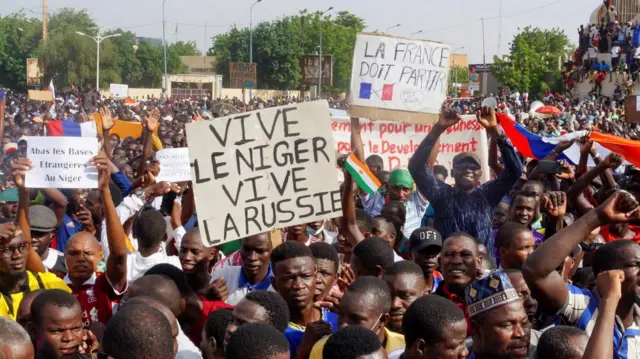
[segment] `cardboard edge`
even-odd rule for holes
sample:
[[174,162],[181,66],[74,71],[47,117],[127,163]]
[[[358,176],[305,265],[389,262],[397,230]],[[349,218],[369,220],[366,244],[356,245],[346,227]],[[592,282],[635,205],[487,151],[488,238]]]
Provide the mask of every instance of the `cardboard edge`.
[[383,109],[377,108],[358,106],[351,105],[348,111],[349,116],[355,117],[366,118],[375,121],[392,121],[403,122],[411,124],[428,124],[433,125],[439,120],[439,114],[412,112],[407,111]]

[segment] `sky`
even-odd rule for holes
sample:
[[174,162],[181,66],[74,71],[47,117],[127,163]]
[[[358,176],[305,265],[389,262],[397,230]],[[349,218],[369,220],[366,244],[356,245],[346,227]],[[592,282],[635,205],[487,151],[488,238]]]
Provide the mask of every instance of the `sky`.
[[[500,56],[508,53],[509,44],[520,28],[530,25],[541,28],[557,27],[565,31],[571,41],[577,42],[577,26],[588,23],[589,16],[603,0],[360,0],[264,0],[253,8],[253,24],[297,14],[302,8],[311,11],[323,11],[333,6],[333,12],[346,10],[364,19],[368,30],[384,32],[390,27],[397,24],[401,26],[388,30],[390,34],[409,37],[412,33],[423,30],[416,38],[438,41],[451,44],[452,52],[468,54],[470,63],[483,63],[483,42],[481,18],[485,18],[484,25],[485,52],[488,64],[496,54]],[[234,24],[239,27],[249,26],[250,19],[249,10],[255,0],[165,0],[166,35],[168,42],[183,41],[195,41],[199,49],[203,49],[206,37],[206,48],[211,47],[211,37],[229,30]],[[162,0],[111,0],[107,1],[85,0],[48,0],[49,12],[66,7],[86,10],[101,27],[128,29],[139,36],[162,38]],[[37,17],[31,10],[37,12],[41,11],[42,0],[30,0],[10,1],[0,1],[0,16],[19,11],[24,8],[27,15]]]

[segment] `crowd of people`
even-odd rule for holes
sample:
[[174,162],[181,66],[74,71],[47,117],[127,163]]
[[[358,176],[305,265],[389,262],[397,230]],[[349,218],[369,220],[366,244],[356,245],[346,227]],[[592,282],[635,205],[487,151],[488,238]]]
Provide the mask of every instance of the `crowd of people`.
[[[192,184],[155,181],[159,170],[153,154],[161,148],[186,147],[185,123],[217,120],[220,101],[242,111],[308,100],[303,98],[253,99],[246,105],[237,100],[183,99],[146,99],[133,105],[104,98],[90,89],[83,93],[74,90],[44,104],[27,100],[24,94],[7,91],[0,129],[3,141],[0,222],[0,358],[110,358],[115,359],[226,358],[261,359],[308,358],[478,358],[589,358],[640,358],[639,276],[640,206],[640,171],[632,166],[622,174],[614,172],[625,160],[615,152],[601,159],[590,141],[580,140],[581,160],[575,167],[558,158],[572,143],[562,142],[543,160],[559,162],[560,171],[549,173],[537,167],[542,162],[521,157],[499,126],[500,118],[511,115],[532,133],[550,137],[579,130],[598,130],[638,140],[638,126],[628,124],[614,99],[590,98],[579,102],[551,92],[538,101],[560,108],[562,115],[539,118],[527,113],[535,99],[526,93],[505,91],[495,95],[497,108],[482,107],[483,98],[447,101],[438,120],[412,156],[408,167],[387,171],[379,155],[365,155],[358,118],[351,118],[351,149],[383,185],[374,194],[361,191],[347,170],[341,188],[342,216],[257,234],[215,247],[207,247],[201,238]],[[25,174],[32,169],[24,136],[44,136],[54,121],[89,122],[96,112],[101,120],[100,154],[91,160],[99,174],[99,189],[38,189],[25,186]],[[481,160],[473,153],[457,154],[450,171],[436,163],[438,137],[459,122],[461,114],[473,114],[489,136],[492,180],[481,184]],[[116,119],[142,124],[142,134],[139,138],[110,135]],[[331,107],[348,109],[347,99],[330,99]],[[444,183],[450,175],[455,185]],[[587,167],[589,157],[597,164]]]

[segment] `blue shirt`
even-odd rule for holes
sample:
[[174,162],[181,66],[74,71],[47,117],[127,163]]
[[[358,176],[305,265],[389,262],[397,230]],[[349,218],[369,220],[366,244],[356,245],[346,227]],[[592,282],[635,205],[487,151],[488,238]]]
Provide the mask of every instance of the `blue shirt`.
[[433,173],[426,165],[429,156],[437,139],[427,136],[423,141],[411,159],[408,166],[417,188],[423,194],[433,207],[435,214],[434,226],[445,239],[455,232],[465,232],[481,241],[487,248],[488,252],[493,254],[492,222],[494,209],[506,195],[523,172],[522,164],[518,158],[512,145],[505,135],[501,135],[496,141],[504,160],[504,169],[496,179],[487,182],[479,186],[472,192],[468,194],[437,179]]
[[[579,288],[572,285],[568,285],[568,295],[563,306],[558,313],[566,322],[586,331],[587,335],[591,335],[598,313],[598,307],[600,298],[597,292],[593,292],[587,289]],[[614,349],[613,359],[636,359],[640,358],[640,345],[640,307],[634,304],[634,319],[632,325],[625,329],[617,316],[614,327],[613,343]]]
[[79,232],[83,230],[82,224],[76,221],[67,214],[65,213],[61,224],[56,233],[56,249],[64,254],[66,247],[66,245],[70,237]]
[[[306,328],[297,324],[290,322],[284,333],[285,336],[289,342],[290,354],[291,358],[294,358]],[[338,329],[338,315],[332,312],[330,312],[324,309],[321,309],[322,313],[322,320],[330,324],[332,333],[335,333]]]

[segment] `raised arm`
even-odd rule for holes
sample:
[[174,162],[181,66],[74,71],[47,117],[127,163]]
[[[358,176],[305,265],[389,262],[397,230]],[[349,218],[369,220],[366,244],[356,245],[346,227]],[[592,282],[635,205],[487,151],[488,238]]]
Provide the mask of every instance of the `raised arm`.
[[621,295],[621,286],[625,276],[623,270],[612,270],[599,273],[597,280],[597,288],[602,300],[598,304],[598,315],[582,359],[591,359],[612,358],[614,351],[613,343],[614,341],[614,331],[616,316],[616,311]]
[[124,230],[117,212],[116,207],[112,199],[109,185],[110,179],[110,168],[109,161],[105,154],[102,153],[92,159],[99,172],[99,190],[104,206],[109,254],[106,260],[106,273],[110,282],[118,292],[126,289],[127,273],[127,250]]
[[556,313],[564,304],[568,295],[568,289],[560,274],[555,269],[560,266],[575,247],[594,229],[603,225],[617,223],[625,223],[638,216],[638,202],[629,194],[625,192],[617,192],[597,208],[587,213],[570,226],[565,228],[547,240],[530,255],[525,261],[522,269],[524,277],[534,297],[538,300],[540,307],[550,313]]
[[476,113],[476,120],[485,128],[487,132],[496,143],[501,152],[504,163],[504,168],[497,178],[484,184],[481,189],[485,192],[485,196],[489,201],[490,205],[494,207],[502,200],[523,172],[523,167],[512,145],[503,133],[501,128],[498,124],[497,116],[493,108],[484,108]]
[[17,222],[22,232],[22,237],[29,248],[27,258],[27,269],[34,272],[46,272],[46,269],[40,257],[31,245],[31,238],[29,218],[28,214],[30,202],[29,189],[25,187],[25,175],[32,167],[31,159],[23,158],[17,158],[11,163],[13,177],[18,188],[19,198],[17,214]]
[[621,165],[624,159],[620,154],[610,153],[605,159],[595,167],[582,176],[571,186],[567,192],[567,196],[569,201],[573,199],[577,198],[578,195],[582,193],[593,180],[600,175],[606,170],[610,168],[616,168]]
[[100,108],[99,113],[101,117],[102,121],[101,120],[103,130],[102,134],[103,138],[103,147],[106,155],[108,159],[112,160],[112,151],[110,137],[109,133],[111,128],[114,126],[114,121],[112,117],[111,110],[110,110],[104,106]]
[[138,174],[145,173],[146,163],[147,158],[153,153],[153,135],[154,131],[158,128],[159,124],[160,113],[158,109],[154,109],[148,116],[146,123],[146,135],[144,138],[144,144],[142,157],[138,169]]
[[498,147],[495,139],[491,137],[489,145],[489,167],[498,175],[503,171],[504,167],[499,163],[498,156]]
[[444,182],[438,181],[429,167],[429,160],[434,147],[438,142],[440,135],[445,132],[447,128],[456,124],[462,119],[453,109],[443,109],[440,115],[439,121],[433,127],[431,131],[422,142],[414,154],[409,162],[408,168],[415,182],[417,188],[422,195],[430,201],[434,201],[438,198],[442,198],[447,197],[452,188]]
[[351,149],[359,160],[365,163],[364,147],[363,142],[361,136],[361,131],[359,119],[358,117],[350,117],[351,125],[351,133],[350,137],[351,143]]
[[343,171],[345,180],[343,184],[342,195],[342,199],[341,197],[343,215],[340,219],[340,229],[345,232],[341,233],[354,245],[365,239],[357,225],[356,212],[355,195],[357,187],[352,177],[347,171]]

